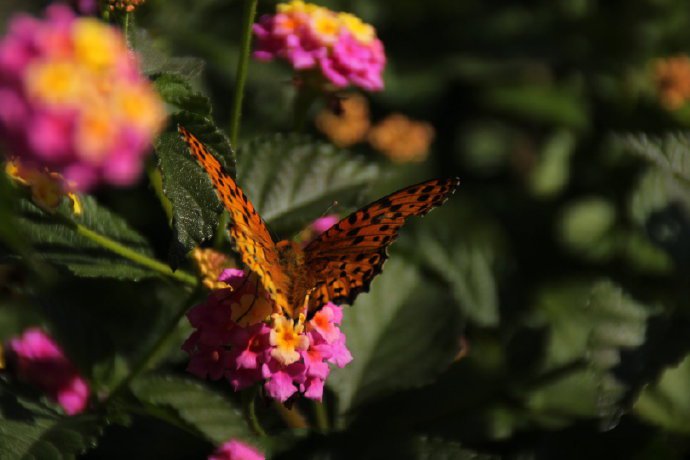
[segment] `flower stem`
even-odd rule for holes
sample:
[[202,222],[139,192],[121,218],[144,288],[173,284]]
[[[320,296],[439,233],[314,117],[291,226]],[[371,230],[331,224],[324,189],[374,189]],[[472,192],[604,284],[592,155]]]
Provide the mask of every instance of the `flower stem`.
[[[251,50],[252,27],[256,13],[258,0],[245,0],[240,51],[236,69],[236,79],[232,103],[230,126],[230,142],[233,149],[236,149],[238,143],[244,92],[247,77],[249,61]],[[216,230],[214,242],[214,247],[220,248],[225,238],[225,230],[230,219],[226,210],[221,215],[218,226]]]
[[313,405],[317,428],[323,433],[329,432],[330,426],[328,416],[325,405],[323,402],[314,401]]
[[249,396],[247,404],[247,416],[250,424],[252,428],[256,434],[262,437],[266,437],[267,433],[265,432],[260,423],[256,414],[256,410],[255,403],[258,391],[252,390]]
[[179,270],[174,271],[167,265],[157,260],[144,255],[125,246],[109,238],[67,218],[65,218],[68,224],[80,235],[88,239],[102,247],[129,260],[193,287],[198,286],[198,280],[193,275]]
[[242,26],[242,31],[241,48],[236,70],[236,82],[234,90],[233,101],[231,116],[230,137],[231,144],[234,149],[237,145],[241,118],[242,104],[251,48],[252,26],[255,17],[258,0],[245,0],[244,14]]

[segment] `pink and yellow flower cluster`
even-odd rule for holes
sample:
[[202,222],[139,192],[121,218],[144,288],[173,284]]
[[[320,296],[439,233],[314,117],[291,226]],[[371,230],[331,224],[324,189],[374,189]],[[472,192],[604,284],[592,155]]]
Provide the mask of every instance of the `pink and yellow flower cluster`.
[[309,321],[295,321],[273,311],[273,303],[257,282],[255,274],[247,276],[241,269],[227,269],[220,278],[228,284],[229,288],[213,291],[205,301],[191,309],[187,316],[195,330],[182,347],[192,356],[187,370],[201,378],[219,379],[225,377],[236,391],[261,383],[269,396],[283,402],[299,393],[310,399],[321,400],[325,381],[330,371],[330,363],[342,368],[353,359],[346,345],[346,339],[339,327],[342,320],[342,308],[330,303],[325,305]]
[[164,119],[164,106],[149,82],[140,75],[137,61],[128,50],[121,32],[93,18],[77,17],[65,6],[54,5],[49,7],[43,20],[20,14],[10,22],[7,34],[0,41],[0,135],[11,155],[19,157],[26,166],[45,167],[62,175],[80,190],[87,190],[99,184],[130,185],[137,179],[142,169],[143,158],[149,151],[152,138],[158,133]]
[[253,29],[257,40],[257,46],[253,56],[261,60],[271,60],[277,58],[287,60],[297,71],[320,70],[324,77],[338,88],[354,85],[370,91],[380,90],[384,87],[382,76],[386,61],[383,44],[377,37],[373,27],[352,14],[342,12],[338,13],[323,7],[297,0],[277,5],[277,14],[263,16]]

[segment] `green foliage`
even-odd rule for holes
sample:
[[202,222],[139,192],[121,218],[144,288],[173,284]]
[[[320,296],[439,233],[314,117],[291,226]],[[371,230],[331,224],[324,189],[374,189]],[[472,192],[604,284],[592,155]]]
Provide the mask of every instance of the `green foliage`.
[[172,408],[181,419],[216,445],[234,437],[251,443],[255,441],[239,409],[228,399],[193,380],[169,375],[145,375],[138,379],[132,387],[132,391],[138,399],[147,404]]
[[378,175],[378,168],[374,165],[328,144],[314,141],[306,137],[295,135],[288,136],[276,135],[251,140],[240,147],[238,165],[238,181],[270,228],[279,233],[299,230],[308,222],[320,216],[336,202],[338,206],[332,211],[339,212],[343,207],[347,209],[352,205],[356,204],[362,193]]
[[95,415],[86,415],[71,417],[58,414],[52,409],[42,404],[33,402],[21,396],[16,395],[12,385],[2,379],[0,383],[1,418],[0,416],[0,458],[11,460],[58,460],[72,458],[94,447],[103,427],[102,421]]
[[[66,197],[55,212],[43,211],[30,197],[29,190],[0,173],[0,365],[0,459],[141,458],[204,458],[230,438],[243,440],[280,459],[488,459],[597,458],[678,459],[690,456],[690,304],[688,293],[690,262],[690,103],[670,110],[659,97],[673,82],[659,86],[657,59],[689,53],[690,15],[684,0],[509,2],[464,1],[318,2],[359,16],[375,26],[388,55],[384,91],[364,94],[370,103],[371,127],[395,112],[432,124],[436,136],[423,163],[393,164],[364,139],[346,149],[337,147],[312,122],[317,111],[333,109],[335,97],[320,99],[304,114],[294,110],[297,80],[286,63],[251,60],[241,108],[233,100],[245,2],[165,0],[144,2],[133,14],[106,13],[114,27],[123,27],[143,71],[165,103],[168,119],[142,182],[128,189],[101,189],[80,198],[84,212],[75,216]],[[193,273],[189,250],[214,242],[236,266],[240,261],[223,241],[223,210],[209,179],[176,132],[181,124],[209,148],[249,197],[277,239],[291,238],[321,215],[346,213],[393,190],[434,177],[460,176],[463,184],[449,202],[423,219],[412,219],[401,231],[383,271],[351,307],[345,307],[342,327],[354,360],[343,369],[332,369],[320,407],[301,397],[288,402],[291,413],[268,401],[261,386],[234,393],[226,378],[206,383],[185,371],[190,358],[180,347],[193,331],[185,313],[206,296]],[[86,412],[69,418],[40,388],[18,378],[19,364],[6,341],[36,325],[48,332],[87,381],[92,394]],[[1,3],[0,17],[8,18],[19,8],[38,13],[46,2]],[[236,108],[242,111],[238,145],[230,145],[227,134]],[[274,12],[276,2],[258,2],[258,15]],[[393,133],[396,141],[413,144],[403,133]]]
[[449,299],[436,290],[427,290],[429,281],[424,279],[418,269],[409,263],[396,258],[386,263],[385,272],[374,282],[370,293],[361,296],[344,316],[342,330],[346,334],[348,347],[356,358],[345,368],[334,371],[330,379],[331,386],[339,396],[338,403],[339,413],[345,414],[373,397],[399,389],[419,386],[430,381],[448,366],[459,350],[460,329],[457,313],[449,305]]
[[144,237],[134,230],[121,218],[98,204],[92,196],[79,196],[82,209],[81,215],[74,215],[69,205],[65,202],[55,215],[45,212],[27,199],[19,200],[15,225],[25,239],[32,247],[35,254],[52,263],[65,267],[76,276],[87,277],[100,277],[136,280],[157,275],[153,271],[116,254],[83,235],[83,231],[78,226],[99,234],[145,256],[152,256],[152,250]]

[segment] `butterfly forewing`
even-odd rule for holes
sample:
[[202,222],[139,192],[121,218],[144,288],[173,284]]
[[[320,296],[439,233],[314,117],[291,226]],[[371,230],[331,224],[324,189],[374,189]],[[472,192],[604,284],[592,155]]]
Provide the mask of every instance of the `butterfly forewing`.
[[263,219],[259,216],[251,202],[209,150],[192,134],[181,126],[177,126],[179,131],[188,145],[193,156],[203,167],[211,180],[219,198],[232,217],[232,223],[229,230],[244,264],[260,277],[262,284],[275,301],[278,307],[286,311],[288,307],[286,294],[289,287],[289,279],[282,270],[279,261],[279,256],[274,242]]
[[458,178],[432,180],[402,189],[376,201],[346,217],[321,235],[305,248],[305,263],[307,272],[315,275],[317,279],[315,288],[310,299],[309,310],[314,311],[328,301],[352,303],[359,292],[367,292],[372,279],[381,272],[382,266],[387,257],[387,248],[397,237],[400,229],[409,217],[426,215],[433,208],[442,204],[455,191],[459,184]]

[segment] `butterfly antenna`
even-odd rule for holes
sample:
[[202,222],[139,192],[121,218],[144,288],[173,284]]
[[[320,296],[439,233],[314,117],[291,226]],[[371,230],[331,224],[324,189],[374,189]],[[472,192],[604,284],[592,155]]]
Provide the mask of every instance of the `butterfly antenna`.
[[339,202],[335,200],[334,200],[330,206],[324,211],[320,217],[324,217],[332,212],[333,209],[339,206]]

